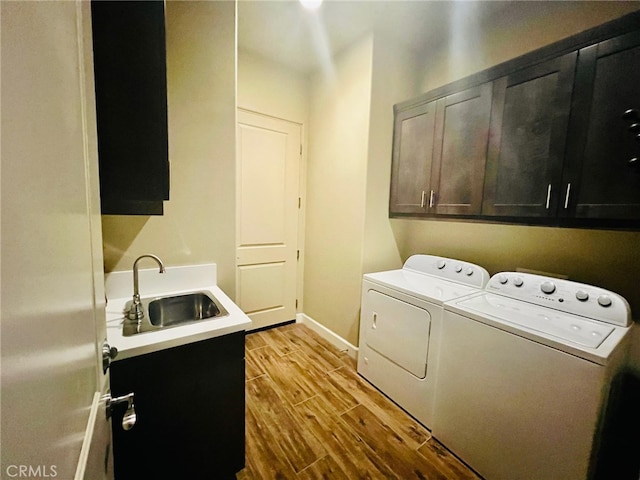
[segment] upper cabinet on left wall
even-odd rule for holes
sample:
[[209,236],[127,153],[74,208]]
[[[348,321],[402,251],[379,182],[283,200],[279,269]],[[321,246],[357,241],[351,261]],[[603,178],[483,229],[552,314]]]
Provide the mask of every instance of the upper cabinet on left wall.
[[169,200],[169,168],[168,149],[165,14],[163,1],[92,1],[92,19],[100,175],[102,214],[147,215],[163,215],[163,201]]

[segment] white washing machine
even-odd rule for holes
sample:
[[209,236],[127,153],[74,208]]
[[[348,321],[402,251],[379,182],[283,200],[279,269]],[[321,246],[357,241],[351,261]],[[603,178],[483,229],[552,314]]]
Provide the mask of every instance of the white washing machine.
[[433,435],[487,480],[567,480],[592,478],[598,453],[598,440],[612,379],[620,371],[628,344],[631,316],[628,304],[620,295],[597,287],[535,275],[509,272],[493,275],[483,293],[446,303],[441,336],[439,366],[436,380]]
[[407,260],[402,269],[368,274],[363,276],[358,363],[357,372],[384,393],[426,427],[431,428],[435,374],[438,356],[437,345],[443,314],[443,305],[445,301],[479,292],[489,279],[488,271],[476,265],[458,260],[427,255],[414,255]]

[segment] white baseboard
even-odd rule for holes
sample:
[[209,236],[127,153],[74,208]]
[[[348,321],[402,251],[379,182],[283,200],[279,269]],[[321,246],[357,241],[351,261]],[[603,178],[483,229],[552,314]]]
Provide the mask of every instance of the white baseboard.
[[303,313],[298,313],[296,316],[296,322],[304,324],[323,338],[340,350],[347,352],[348,355],[355,360],[357,359],[358,347],[354,346],[332,331],[318,322]]

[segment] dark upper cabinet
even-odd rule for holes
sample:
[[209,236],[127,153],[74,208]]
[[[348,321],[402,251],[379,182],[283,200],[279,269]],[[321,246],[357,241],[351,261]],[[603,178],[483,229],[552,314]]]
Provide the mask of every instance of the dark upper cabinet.
[[391,175],[390,204],[390,212],[414,214],[425,213],[428,205],[428,192],[430,188],[434,137],[435,133],[436,101],[395,112],[393,151],[393,163]]
[[397,112],[395,122],[390,211],[394,213],[469,215],[480,213],[483,181],[491,103],[491,85],[487,84]]
[[431,187],[429,193],[429,204],[433,214],[474,215],[481,212],[483,185],[491,107],[492,89],[491,82],[446,97],[437,101],[433,159],[431,174]]
[[640,221],[640,11],[573,36],[428,92],[417,98],[395,105],[394,141],[389,212],[391,216],[412,215],[422,217],[440,216],[543,225],[618,228],[639,228]]
[[573,103],[571,130],[574,135],[569,145],[565,175],[566,191],[560,213],[569,217],[599,219],[640,219],[640,32],[637,31],[614,38],[580,50],[576,76],[575,98]]
[[482,212],[484,215],[520,217],[554,217],[560,197],[562,168],[566,142],[577,51],[563,56],[513,73],[495,81],[489,145]]
[[169,199],[169,181],[165,26],[164,1],[92,1],[92,20],[100,176],[102,214],[163,214],[163,201]]

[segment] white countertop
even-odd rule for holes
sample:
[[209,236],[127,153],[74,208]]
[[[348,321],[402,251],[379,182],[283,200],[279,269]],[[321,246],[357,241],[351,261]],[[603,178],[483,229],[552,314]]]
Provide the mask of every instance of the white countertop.
[[132,299],[133,291],[132,271],[114,272],[105,276],[106,295],[108,300],[106,308],[107,338],[109,345],[118,349],[118,354],[115,361],[245,330],[251,326],[251,321],[229,297],[217,286],[216,264],[201,265],[174,267],[167,267],[165,274],[159,274],[158,268],[139,270],[139,289],[141,298],[171,295],[196,291],[208,292],[227,310],[228,315],[155,331],[126,336],[121,332],[124,319],[124,305]]

